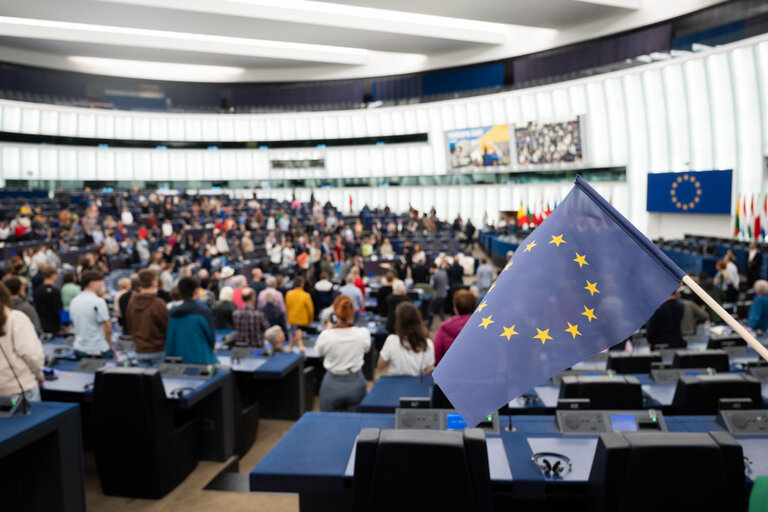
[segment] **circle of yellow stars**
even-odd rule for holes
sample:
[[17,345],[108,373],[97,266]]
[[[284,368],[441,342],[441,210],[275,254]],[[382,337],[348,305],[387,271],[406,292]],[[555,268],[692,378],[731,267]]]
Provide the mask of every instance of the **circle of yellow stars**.
[[[675,206],[678,209],[685,211],[692,209],[700,202],[700,197],[702,194],[701,184],[695,177],[685,174],[678,177],[672,184],[670,190],[671,201]],[[695,187],[695,194],[691,201],[685,202],[678,197],[678,189],[679,185],[685,182],[690,182]]]
[[[543,329],[536,327],[537,334],[532,339],[540,340],[542,344],[554,339],[550,332],[551,328]],[[509,326],[500,325],[503,332],[498,336],[505,338],[510,341],[512,336],[519,335],[516,330],[516,323]],[[567,322],[568,327],[562,331],[569,334],[575,339],[583,334],[579,331],[579,324]],[[575,257],[572,261],[578,264],[580,270],[589,266],[586,255],[575,251]],[[586,281],[585,290],[589,292],[591,298],[600,293],[597,282]],[[590,308],[584,305],[584,310],[580,315],[584,316],[589,323],[598,318],[595,313],[595,308]],[[552,235],[547,245],[553,244],[558,248],[567,242],[564,238],[564,234]],[[477,327],[487,330],[490,325],[496,323],[491,313],[486,317],[481,316],[482,321]],[[530,252],[539,245],[533,240],[525,246],[524,253]],[[481,313],[487,305],[487,301],[483,300],[476,310]],[[513,266],[514,262],[511,258],[502,272],[506,272]],[[495,286],[495,281],[489,289],[486,295],[491,293]],[[697,184],[698,191],[700,186],[694,178],[689,179]],[[678,178],[679,182],[684,178]]]

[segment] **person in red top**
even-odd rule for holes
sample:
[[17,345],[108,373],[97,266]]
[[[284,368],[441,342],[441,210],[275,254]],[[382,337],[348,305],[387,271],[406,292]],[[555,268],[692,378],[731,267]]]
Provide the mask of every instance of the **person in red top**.
[[337,235],[335,244],[333,248],[334,258],[334,262],[339,262],[343,261],[344,257],[344,247],[342,243],[342,237]]
[[435,364],[436,366],[448,350],[455,339],[468,321],[475,309],[476,301],[475,295],[466,290],[458,290],[453,297],[453,305],[455,315],[441,324],[434,339]]
[[139,239],[146,240],[148,236],[148,232],[146,228],[143,226],[141,226],[138,230]]
[[354,275],[355,279],[354,282],[354,286],[361,290],[363,301],[363,306],[360,311],[365,311],[365,296],[366,298],[365,284],[360,274],[360,267],[353,267],[350,271],[350,275]]

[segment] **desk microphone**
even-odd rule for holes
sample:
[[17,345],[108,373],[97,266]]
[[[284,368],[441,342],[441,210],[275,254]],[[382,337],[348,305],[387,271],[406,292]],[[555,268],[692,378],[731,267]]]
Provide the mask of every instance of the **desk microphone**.
[[22,385],[15,370],[2,345],[0,342],[0,349],[19,387],[21,393],[21,397],[22,415],[30,415],[29,407],[29,403],[27,399]]

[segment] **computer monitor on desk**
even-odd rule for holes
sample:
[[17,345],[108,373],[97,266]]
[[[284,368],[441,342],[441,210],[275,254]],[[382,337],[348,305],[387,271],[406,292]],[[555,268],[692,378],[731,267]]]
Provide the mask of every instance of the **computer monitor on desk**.
[[677,384],[672,404],[672,409],[675,414],[718,414],[720,400],[726,398],[744,398],[752,401],[752,407],[759,408],[763,402],[760,382],[749,376],[738,374],[719,374],[717,375],[681,376]]
[[560,388],[560,398],[589,398],[591,409],[642,409],[642,390],[639,381],[633,377],[575,376],[563,377]]
[[707,349],[709,350],[722,349],[728,347],[746,346],[746,341],[737,334],[717,335],[711,335],[707,344]]
[[675,368],[713,368],[718,372],[728,372],[730,369],[729,355],[723,350],[707,350],[701,351],[679,350],[675,352],[672,365]]
[[649,373],[653,364],[662,362],[662,357],[660,353],[653,352],[649,353],[619,352],[609,352],[607,363],[607,368],[613,370],[619,374],[634,374]]

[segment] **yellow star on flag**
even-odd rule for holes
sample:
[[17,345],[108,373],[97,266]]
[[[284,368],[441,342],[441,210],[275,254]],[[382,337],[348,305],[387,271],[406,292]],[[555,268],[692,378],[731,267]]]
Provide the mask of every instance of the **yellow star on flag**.
[[492,319],[492,315],[487,316],[489,317],[484,317],[478,327],[483,327],[484,329],[488,329],[487,328],[490,324],[495,323]]
[[487,302],[485,301],[483,301],[477,308],[477,312],[482,312],[483,308],[487,306]]
[[563,240],[563,234],[558,235],[560,236],[556,236],[552,235],[552,240],[548,243],[551,244],[556,244],[557,248],[558,246],[559,248],[560,244],[568,243]]
[[591,309],[584,306],[585,311],[581,313],[581,315],[586,316],[591,324],[591,319],[597,319],[597,318],[594,313],[594,308]]
[[581,334],[578,330],[578,324],[573,325],[569,323],[571,322],[567,322],[569,327],[569,328],[564,330],[572,335],[575,340],[576,335],[581,336]]
[[591,282],[587,280],[587,286],[585,286],[585,289],[589,291],[592,297],[595,293],[600,293],[600,292],[597,288],[597,283],[591,283]]
[[589,265],[589,264],[586,260],[586,255],[579,255],[577,251],[576,253],[576,257],[573,261],[577,262],[581,268],[585,265]]
[[510,336],[520,334],[515,331],[515,328],[516,324],[514,324],[510,327],[503,327],[504,331],[500,336],[501,337],[506,337],[509,341],[511,337]]
[[495,286],[495,281],[490,287],[487,293],[489,293],[493,290]]
[[538,334],[533,338],[536,339],[540,339],[543,345],[544,343],[545,345],[546,340],[553,340],[553,339],[549,334],[549,330],[551,329],[542,330],[537,328]]
[[525,248],[524,252],[530,252],[532,248],[536,246],[536,244],[535,240],[530,243],[526,245],[526,250]]
[[511,259],[506,266],[505,265],[504,271],[508,270],[513,264],[513,262]]

